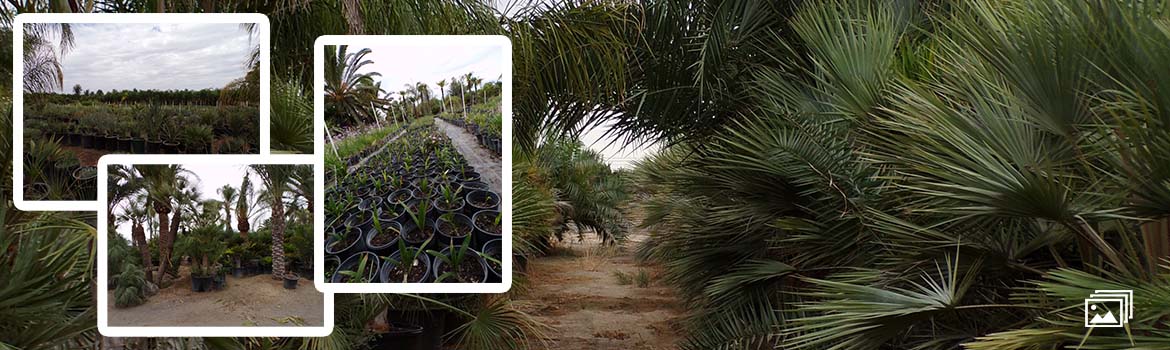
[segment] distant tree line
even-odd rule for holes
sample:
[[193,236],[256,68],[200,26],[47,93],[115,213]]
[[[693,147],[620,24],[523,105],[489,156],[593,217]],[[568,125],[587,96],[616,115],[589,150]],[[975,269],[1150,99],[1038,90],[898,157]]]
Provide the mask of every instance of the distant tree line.
[[104,91],[100,89],[95,91],[84,89],[79,85],[75,85],[70,93],[25,93],[26,99],[37,102],[65,104],[90,101],[94,102],[124,104],[156,104],[179,105],[216,105],[220,101],[221,89],[183,90],[140,90],[136,89]]

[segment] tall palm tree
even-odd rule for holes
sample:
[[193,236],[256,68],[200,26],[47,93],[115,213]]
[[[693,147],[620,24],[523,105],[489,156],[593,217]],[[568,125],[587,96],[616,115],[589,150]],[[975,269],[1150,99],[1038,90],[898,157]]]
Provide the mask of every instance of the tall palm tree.
[[325,91],[326,113],[328,120],[338,125],[350,125],[360,122],[374,121],[375,116],[370,104],[385,104],[379,97],[381,92],[374,82],[374,78],[382,75],[377,72],[360,72],[364,66],[374,63],[365,57],[372,51],[366,48],[350,53],[347,45],[335,46],[330,45],[325,48]]
[[237,195],[238,199],[236,203],[237,227],[241,237],[245,239],[250,231],[250,221],[249,201],[253,194],[252,185],[250,178],[246,174],[243,178]]
[[231,213],[233,208],[232,204],[236,203],[237,199],[237,189],[229,184],[224,185],[216,191],[222,196],[222,208],[224,212],[224,223],[226,232],[232,233],[232,220]]
[[251,171],[259,176],[265,187],[271,212],[270,219],[270,226],[272,233],[272,255],[273,277],[277,279],[282,278],[288,272],[285,263],[284,244],[286,224],[284,196],[290,189],[290,184],[295,176],[296,166],[290,165],[278,165],[264,164],[251,166]]
[[[64,73],[61,68],[59,55],[64,55],[72,49],[74,42],[71,24],[27,24],[25,28],[23,67],[24,72],[23,83],[25,90],[32,92],[52,92],[63,89],[63,83]],[[35,7],[37,2],[30,2],[26,4],[31,8]],[[59,38],[56,43],[50,42],[51,38]],[[31,12],[39,12],[35,10]]]
[[137,248],[140,254],[147,280],[152,280],[153,272],[153,264],[143,225],[144,221],[150,220],[148,209],[144,206],[145,198],[142,201],[136,200],[129,201],[124,213],[125,220],[131,222],[131,234],[134,246]]
[[140,174],[140,180],[148,198],[148,206],[152,208],[157,215],[158,219],[159,254],[159,272],[154,283],[160,284],[168,269],[176,236],[173,228],[178,228],[171,225],[171,218],[167,216],[175,209],[174,197],[180,195],[180,190],[185,182],[184,175],[190,172],[178,165],[134,165],[135,170]]

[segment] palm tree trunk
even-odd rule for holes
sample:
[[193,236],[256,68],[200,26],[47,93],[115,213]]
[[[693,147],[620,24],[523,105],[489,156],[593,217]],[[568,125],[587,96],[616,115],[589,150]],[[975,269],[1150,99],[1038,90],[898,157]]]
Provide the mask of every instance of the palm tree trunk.
[[226,204],[224,206],[224,210],[226,219],[225,226],[226,226],[226,230],[228,233],[232,233],[232,223],[231,210],[230,205]]
[[1143,237],[1145,254],[1147,261],[1147,269],[1152,273],[1157,274],[1163,259],[1170,258],[1170,216],[1147,222],[1141,225],[1141,230]]
[[152,280],[153,272],[152,274],[153,264],[150,257],[150,253],[142,224],[139,222],[134,222],[132,226],[132,237],[134,244],[138,249],[141,255],[147,280]]
[[283,196],[277,195],[273,195],[271,220],[272,226],[272,262],[274,278],[280,279],[286,274],[286,270],[283,245],[284,241],[284,232],[286,227],[285,218],[285,210],[281,199]]
[[363,16],[361,12],[360,1],[356,0],[343,0],[341,5],[342,5],[343,14],[347,23],[349,30],[349,35],[360,35],[364,34],[364,23]]
[[159,225],[159,256],[160,260],[159,264],[160,268],[155,283],[161,286],[162,279],[166,274],[169,267],[169,263],[171,256],[171,251],[174,241],[174,236],[169,232],[170,222],[170,218],[166,215],[170,212],[169,208],[160,210],[160,206],[156,204],[155,208],[158,215]]

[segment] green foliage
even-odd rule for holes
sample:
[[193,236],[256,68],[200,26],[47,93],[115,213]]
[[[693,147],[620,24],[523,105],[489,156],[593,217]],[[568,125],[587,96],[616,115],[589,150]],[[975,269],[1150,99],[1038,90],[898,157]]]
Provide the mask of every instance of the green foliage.
[[142,267],[128,261],[119,266],[121,273],[117,275],[114,295],[116,307],[130,307],[140,305],[146,301],[146,284],[147,282]]

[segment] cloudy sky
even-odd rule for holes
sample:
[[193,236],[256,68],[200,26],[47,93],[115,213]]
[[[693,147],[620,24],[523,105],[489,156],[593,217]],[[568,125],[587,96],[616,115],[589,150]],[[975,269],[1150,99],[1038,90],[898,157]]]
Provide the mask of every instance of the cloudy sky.
[[[187,174],[189,178],[199,190],[202,199],[222,199],[217,190],[227,184],[237,188],[241,185],[243,177],[247,172],[248,166],[240,164],[232,164],[224,165],[188,164],[182,166],[195,175]],[[131,240],[131,224],[123,222],[117,228],[118,233]],[[258,176],[250,175],[253,191],[259,192],[263,185]],[[268,218],[269,214],[265,210],[254,219],[253,223],[258,223]],[[124,207],[115,209],[116,216],[124,212]],[[236,220],[233,209],[233,221]],[[233,222],[233,230],[235,225]]]
[[89,90],[165,89],[189,89],[220,88],[245,74],[246,70],[244,63],[250,51],[249,36],[237,23],[208,23],[204,24],[74,24],[72,28],[76,45],[61,60],[64,77],[64,89],[69,92],[76,83]]
[[[382,88],[388,91],[396,92],[404,89],[404,85],[425,82],[436,99],[440,96],[436,82],[445,79],[451,81],[452,77],[472,72],[485,82],[498,80],[502,72],[500,68],[503,57],[501,49],[492,47],[433,46],[370,46],[371,53],[365,58],[374,62],[362,68],[363,72],[381,72]],[[356,52],[360,47],[351,46],[348,51]]]

